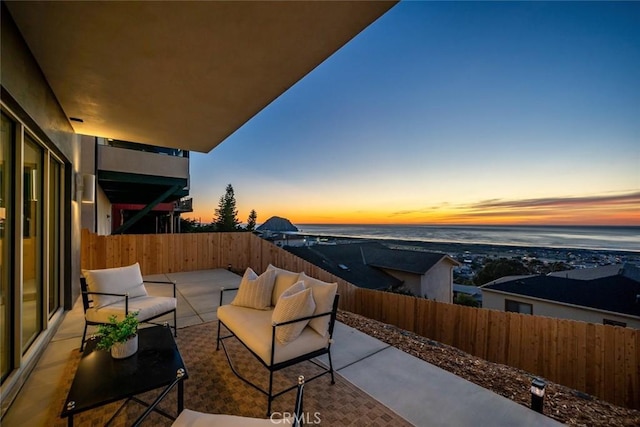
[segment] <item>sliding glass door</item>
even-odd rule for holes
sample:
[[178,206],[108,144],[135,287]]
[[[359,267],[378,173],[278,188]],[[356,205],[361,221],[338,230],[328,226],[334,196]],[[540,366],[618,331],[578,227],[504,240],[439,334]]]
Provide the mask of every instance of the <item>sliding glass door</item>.
[[48,327],[55,315],[61,311],[62,279],[64,256],[63,236],[64,232],[63,210],[65,193],[65,165],[58,155],[3,105],[1,114],[0,163],[0,383],[10,380],[12,372],[20,371],[24,359]]
[[43,243],[42,222],[42,199],[43,149],[27,135],[24,142],[23,181],[23,229],[22,238],[23,254],[22,271],[23,275],[22,292],[22,351],[25,352],[42,328],[43,275],[42,254]]

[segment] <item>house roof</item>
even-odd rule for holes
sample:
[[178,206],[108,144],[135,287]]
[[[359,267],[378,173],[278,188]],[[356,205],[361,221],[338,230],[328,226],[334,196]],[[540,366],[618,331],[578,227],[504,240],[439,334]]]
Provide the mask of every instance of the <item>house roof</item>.
[[586,268],[569,270],[549,273],[548,276],[562,277],[583,280],[588,280],[617,275],[622,275],[637,281],[640,281],[640,268],[630,263],[623,264],[615,264],[591,268]]
[[474,286],[455,284],[453,284],[453,290],[454,292],[458,292],[466,294],[473,296],[482,296],[482,290],[480,287]]
[[367,264],[374,267],[394,270],[423,275],[439,262],[444,259],[454,265],[459,265],[459,263],[451,258],[444,254],[419,251],[392,249],[385,247],[381,245],[381,247],[367,247],[364,252]]
[[391,8],[397,1],[283,2],[142,2],[138,1],[122,2],[3,1],[11,15],[76,133],[207,153]]
[[298,248],[286,247],[287,250],[358,286],[373,289],[383,289],[402,285],[402,281],[381,270],[382,269],[401,271],[422,275],[439,262],[444,259],[453,264],[458,263],[444,254],[405,250],[391,249],[378,242],[367,242],[365,243],[355,243],[331,245],[318,245]]
[[640,316],[640,282],[618,274],[610,276],[589,280],[572,279],[561,277],[540,275],[516,278],[498,283],[494,282],[482,286],[483,291],[499,291],[580,306],[630,315]]
[[560,277],[582,280],[589,280],[616,275],[619,274],[623,266],[619,264],[611,265],[593,268],[582,268],[548,273],[549,276]]
[[359,287],[371,289],[386,289],[390,287],[397,287],[401,285],[402,281],[376,268],[374,268],[364,263],[361,250],[362,246],[373,245],[376,244],[342,244],[338,245],[318,245],[306,247],[285,247],[286,250]]

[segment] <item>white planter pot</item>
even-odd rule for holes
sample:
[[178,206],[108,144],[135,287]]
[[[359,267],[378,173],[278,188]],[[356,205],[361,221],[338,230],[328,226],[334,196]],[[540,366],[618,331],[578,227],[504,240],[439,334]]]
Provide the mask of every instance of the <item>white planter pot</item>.
[[131,338],[127,341],[123,343],[115,343],[111,348],[111,356],[116,359],[123,359],[131,356],[137,352],[138,348],[138,335],[136,334]]

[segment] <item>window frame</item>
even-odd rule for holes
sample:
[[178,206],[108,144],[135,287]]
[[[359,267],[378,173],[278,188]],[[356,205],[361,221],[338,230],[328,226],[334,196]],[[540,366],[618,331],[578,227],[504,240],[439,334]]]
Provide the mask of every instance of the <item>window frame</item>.
[[[512,312],[516,313],[533,315],[533,304],[515,300],[505,298],[504,311],[507,312]],[[518,311],[514,310],[509,307],[510,304],[516,304],[518,307]],[[520,308],[524,306],[529,308],[529,311],[527,312],[520,311]]]

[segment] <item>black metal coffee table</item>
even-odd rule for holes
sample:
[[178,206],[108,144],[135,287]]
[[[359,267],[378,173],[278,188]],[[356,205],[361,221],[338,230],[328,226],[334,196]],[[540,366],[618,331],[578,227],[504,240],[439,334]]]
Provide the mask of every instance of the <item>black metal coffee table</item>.
[[[96,351],[97,339],[88,341],[84,351],[62,412],[61,417],[68,417],[68,426],[73,426],[73,415],[122,399],[128,399],[107,423],[108,425],[131,399],[148,407],[149,405],[134,396],[163,386],[164,388],[157,400],[163,398],[177,383],[177,414],[183,411],[183,380],[189,377],[169,327],[156,326],[139,330],[139,348],[136,354],[126,359],[113,359],[108,351]],[[161,410],[153,409],[171,419],[175,418]],[[147,415],[148,410],[139,419]]]

